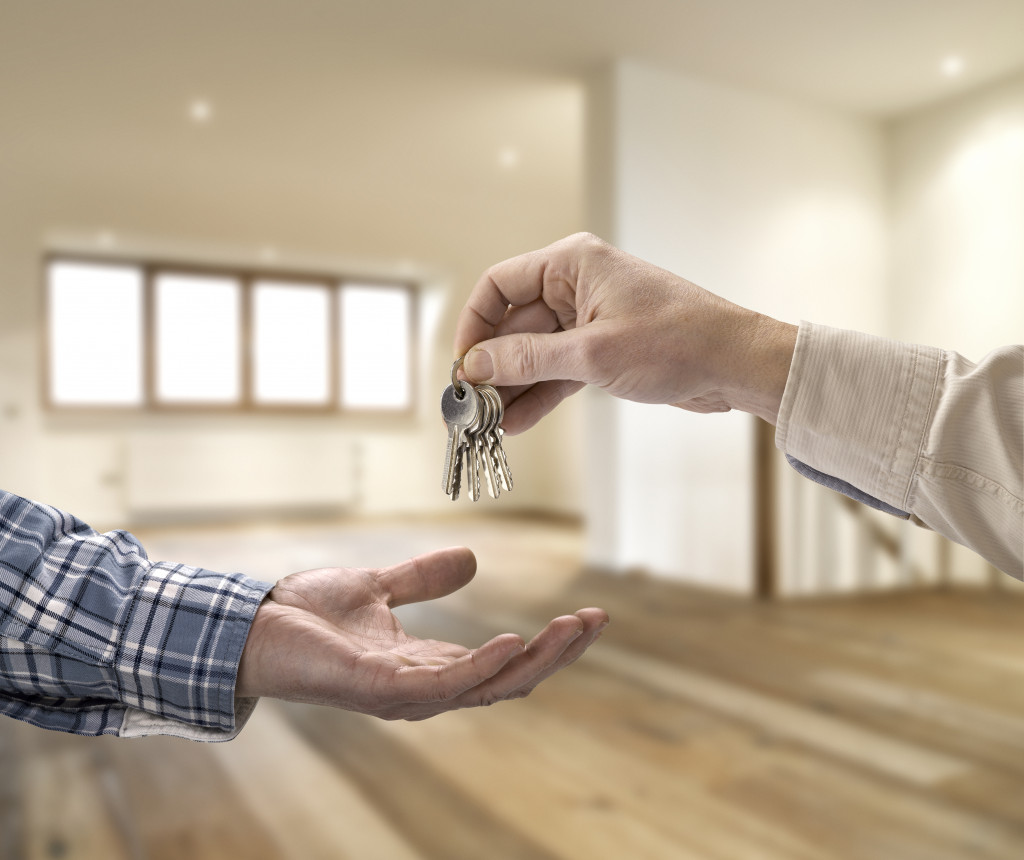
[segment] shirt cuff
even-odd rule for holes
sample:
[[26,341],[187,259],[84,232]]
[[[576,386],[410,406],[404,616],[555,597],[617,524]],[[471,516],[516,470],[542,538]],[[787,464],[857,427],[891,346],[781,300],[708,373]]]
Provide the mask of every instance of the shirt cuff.
[[939,391],[942,350],[894,341],[856,332],[801,322],[777,423],[776,445],[790,457],[816,473],[844,483],[897,512],[907,512],[912,482]]
[[126,709],[122,723],[117,733],[118,738],[135,738],[153,735],[161,735],[202,742],[225,742],[234,739],[242,730],[252,714],[259,700],[258,698],[235,698],[234,703],[234,718],[232,726],[226,729],[202,727],[132,709]]
[[256,581],[239,573],[223,574],[184,565],[154,562],[126,607],[113,666],[121,702],[127,709],[118,734],[127,737],[148,734],[167,734],[206,740],[229,739],[237,733],[255,707],[255,700],[235,701],[234,692],[239,662],[255,613],[272,584]]

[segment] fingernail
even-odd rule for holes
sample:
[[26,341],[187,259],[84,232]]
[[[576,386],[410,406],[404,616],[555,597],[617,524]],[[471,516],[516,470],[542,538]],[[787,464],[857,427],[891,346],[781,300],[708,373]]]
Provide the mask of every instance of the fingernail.
[[467,355],[464,361],[463,367],[467,375],[474,381],[481,382],[485,382],[489,380],[493,374],[493,362],[489,352],[479,348],[474,348]]

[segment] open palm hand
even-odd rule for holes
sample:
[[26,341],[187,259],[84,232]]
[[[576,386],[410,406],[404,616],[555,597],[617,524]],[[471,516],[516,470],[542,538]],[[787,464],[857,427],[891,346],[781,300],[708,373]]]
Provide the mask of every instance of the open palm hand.
[[607,622],[605,611],[591,608],[554,619],[526,645],[517,634],[501,634],[473,650],[458,644],[409,636],[391,610],[396,606],[443,597],[470,582],[477,566],[472,551],[458,547],[428,553],[385,569],[324,568],[290,575],[277,583],[257,612],[240,664],[236,689],[237,696],[265,696],[331,706],[392,719],[423,719],[448,710],[485,705],[526,695],[542,680],[576,660],[596,638]]

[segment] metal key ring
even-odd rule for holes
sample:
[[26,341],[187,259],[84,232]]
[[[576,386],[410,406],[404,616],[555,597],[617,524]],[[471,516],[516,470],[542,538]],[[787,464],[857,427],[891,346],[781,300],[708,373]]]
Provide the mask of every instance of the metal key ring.
[[458,369],[462,366],[465,358],[465,353],[453,363],[451,370],[451,381],[456,393],[457,398],[461,400],[465,395],[465,390],[460,379],[459,381],[457,374]]

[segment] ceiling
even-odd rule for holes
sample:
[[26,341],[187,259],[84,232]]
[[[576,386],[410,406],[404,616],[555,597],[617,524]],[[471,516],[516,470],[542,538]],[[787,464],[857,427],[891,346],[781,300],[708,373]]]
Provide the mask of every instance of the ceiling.
[[[55,108],[103,97],[104,88],[132,85],[219,92],[246,81],[271,91],[351,87],[358,68],[390,69],[395,75],[424,75],[439,67],[575,78],[613,58],[626,58],[871,116],[890,118],[1024,70],[1024,0],[522,0],[178,0],[174,3],[102,0],[76,4],[0,1],[0,86],[30,99],[35,91]],[[964,72],[953,80],[941,74],[940,65],[949,54],[962,57]]]

